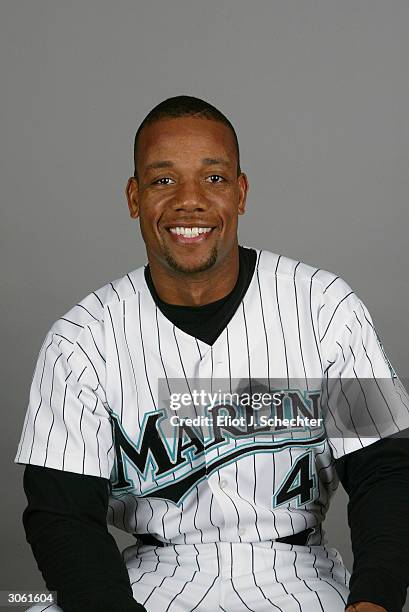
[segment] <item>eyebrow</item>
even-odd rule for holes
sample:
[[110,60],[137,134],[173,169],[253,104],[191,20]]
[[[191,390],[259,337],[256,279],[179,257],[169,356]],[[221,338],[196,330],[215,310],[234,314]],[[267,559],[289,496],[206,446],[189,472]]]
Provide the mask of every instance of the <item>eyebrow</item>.
[[225,160],[221,158],[206,158],[202,159],[202,164],[205,165],[222,165],[229,166],[230,164],[228,160]]
[[[146,165],[146,170],[155,169],[175,167],[173,161],[163,160],[153,162],[147,166]],[[202,165],[219,165],[230,166],[230,163],[228,161],[221,158],[204,158],[200,161],[202,161]]]
[[153,169],[164,168],[173,167],[174,164],[170,161],[163,160],[161,161],[157,161],[152,163],[147,166],[146,165],[146,170]]

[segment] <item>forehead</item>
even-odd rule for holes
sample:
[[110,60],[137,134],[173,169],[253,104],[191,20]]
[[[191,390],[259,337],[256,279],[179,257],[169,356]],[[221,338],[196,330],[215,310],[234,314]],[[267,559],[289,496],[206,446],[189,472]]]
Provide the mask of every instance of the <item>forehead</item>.
[[139,137],[137,154],[138,166],[142,168],[150,163],[160,160],[178,161],[188,160],[192,161],[196,158],[223,157],[234,165],[238,162],[234,137],[230,128],[221,122],[206,118],[188,117],[181,118],[161,119],[145,126],[141,132]]

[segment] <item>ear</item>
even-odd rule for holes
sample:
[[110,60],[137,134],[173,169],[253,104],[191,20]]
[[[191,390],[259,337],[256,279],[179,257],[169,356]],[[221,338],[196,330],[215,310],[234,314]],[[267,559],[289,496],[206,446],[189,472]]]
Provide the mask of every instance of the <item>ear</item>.
[[237,179],[239,188],[239,193],[238,214],[242,216],[245,212],[247,194],[249,189],[249,185],[248,180],[246,174],[241,173]]
[[125,191],[125,194],[127,199],[130,216],[135,219],[139,217],[139,194],[138,183],[136,177],[130,177],[128,180]]

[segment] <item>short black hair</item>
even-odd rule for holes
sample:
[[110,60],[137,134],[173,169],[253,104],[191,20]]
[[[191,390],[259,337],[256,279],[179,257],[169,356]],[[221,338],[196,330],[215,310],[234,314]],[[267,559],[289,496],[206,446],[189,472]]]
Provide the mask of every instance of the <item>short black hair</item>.
[[240,165],[239,146],[236,132],[233,126],[224,114],[211,104],[201,99],[186,95],[181,95],[166,99],[153,108],[144,119],[137,130],[134,141],[134,175],[137,179],[137,148],[140,135],[144,127],[162,119],[175,118],[191,116],[218,121],[229,127],[233,134],[237,155],[237,177],[241,172]]

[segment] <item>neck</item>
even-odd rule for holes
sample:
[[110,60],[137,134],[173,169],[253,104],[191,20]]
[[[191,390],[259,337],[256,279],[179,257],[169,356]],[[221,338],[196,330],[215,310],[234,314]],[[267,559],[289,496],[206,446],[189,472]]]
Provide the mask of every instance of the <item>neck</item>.
[[191,275],[179,273],[160,264],[155,260],[148,257],[150,272],[155,289],[161,300],[169,304],[185,306],[201,306],[221,299],[233,290],[238,278],[239,270],[239,252],[237,244],[230,254],[224,258],[222,262],[216,264],[208,270]]

